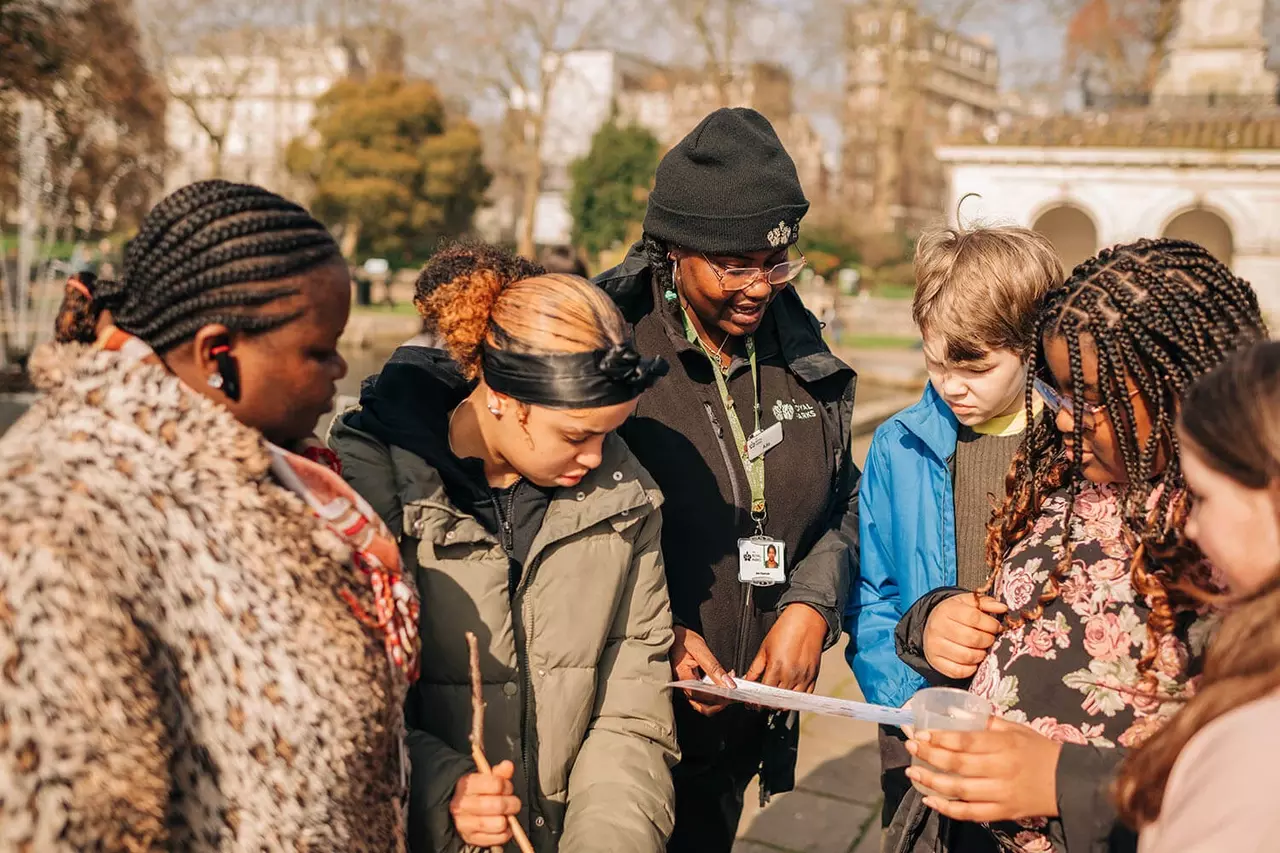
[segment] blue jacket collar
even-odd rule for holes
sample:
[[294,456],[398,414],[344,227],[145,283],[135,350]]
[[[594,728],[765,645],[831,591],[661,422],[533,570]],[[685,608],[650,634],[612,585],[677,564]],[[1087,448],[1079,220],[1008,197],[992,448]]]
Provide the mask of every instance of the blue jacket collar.
[[957,448],[958,423],[953,413],[933,387],[931,383],[927,383],[920,402],[894,416],[894,420],[910,433],[915,436],[945,465]]

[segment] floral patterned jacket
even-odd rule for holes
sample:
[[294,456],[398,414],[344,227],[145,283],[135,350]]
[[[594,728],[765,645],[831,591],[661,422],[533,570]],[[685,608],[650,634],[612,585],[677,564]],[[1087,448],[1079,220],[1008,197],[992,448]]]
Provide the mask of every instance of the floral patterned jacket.
[[[1139,747],[1193,694],[1212,620],[1200,613],[1180,613],[1174,633],[1162,638],[1149,674],[1139,672],[1139,663],[1149,648],[1147,622],[1150,606],[1133,588],[1130,567],[1133,554],[1123,535],[1123,521],[1117,491],[1110,486],[1086,485],[1077,496],[1072,518],[1072,564],[1056,598],[1045,606],[1042,617],[1001,634],[969,685],[971,691],[990,699],[1002,718],[1025,724],[1061,743],[1080,749],[1065,749],[1058,773],[1061,818],[991,826],[1003,849],[1025,853],[1049,853],[1054,850],[1125,849],[1133,839],[1114,847],[1114,815],[1106,795],[1113,771],[1127,748]],[[1048,498],[1031,533],[1008,553],[991,593],[1017,613],[1031,607],[1063,552],[1063,524],[1068,498],[1065,490]],[[904,659],[934,683],[946,683],[925,661],[921,650],[924,626],[933,605],[957,591],[944,590],[922,599],[900,625],[899,640]]]

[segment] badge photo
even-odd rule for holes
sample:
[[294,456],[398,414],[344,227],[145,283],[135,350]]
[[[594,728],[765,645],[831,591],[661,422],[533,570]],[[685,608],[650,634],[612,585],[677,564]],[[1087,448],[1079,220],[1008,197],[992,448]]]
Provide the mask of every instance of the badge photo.
[[756,586],[770,586],[786,582],[785,542],[761,536],[738,540],[739,558],[739,581]]

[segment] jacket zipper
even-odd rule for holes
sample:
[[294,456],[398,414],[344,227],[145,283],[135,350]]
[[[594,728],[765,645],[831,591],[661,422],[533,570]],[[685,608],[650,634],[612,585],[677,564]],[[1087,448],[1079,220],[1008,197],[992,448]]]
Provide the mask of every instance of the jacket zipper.
[[[735,518],[739,517],[742,505],[742,494],[738,477],[738,465],[725,442],[724,431],[710,403],[703,401],[704,409],[718,440],[718,445],[729,476],[735,509]],[[739,584],[743,587],[742,598],[742,608],[737,641],[734,672],[741,676],[747,669],[746,653],[749,636],[749,625],[753,607],[753,587],[749,584]]]
[[[520,486],[519,482],[513,487],[507,490],[496,492],[494,496],[494,504],[501,530],[501,545],[510,559],[514,550],[514,535],[512,521],[514,513],[514,505],[516,492]],[[504,498],[507,503],[505,510],[502,504]]]
[[524,592],[532,578],[532,566],[528,577],[522,585],[520,608],[522,616],[517,649],[517,665],[522,673],[522,705],[521,734],[522,758],[527,788],[526,802],[529,808],[529,832],[533,831],[540,817],[540,812],[535,793],[537,789],[534,776],[536,772],[536,760],[532,747],[534,733],[531,718],[531,698],[533,694],[533,683],[529,665],[527,641],[529,630],[530,612]]
[[730,479],[731,493],[734,502],[736,518],[741,511],[742,503],[742,493],[738,478],[738,466],[725,443],[724,431],[710,403],[704,401],[703,405],[713,430],[718,440],[718,445]]
[[[524,592],[533,573],[533,566],[527,566],[524,578],[517,578],[511,589],[512,603],[519,595],[520,621],[519,630],[515,631],[517,668],[522,673],[521,714],[521,761],[527,788],[525,800],[529,810],[529,826],[525,829],[531,833],[537,818],[537,808],[534,795],[536,789],[534,779],[535,758],[531,749],[530,700],[532,693],[532,677],[529,671],[527,643],[529,612]],[[494,490],[493,498],[500,529],[500,544],[509,561],[513,561],[514,541],[513,523],[515,496],[520,484],[507,490]]]

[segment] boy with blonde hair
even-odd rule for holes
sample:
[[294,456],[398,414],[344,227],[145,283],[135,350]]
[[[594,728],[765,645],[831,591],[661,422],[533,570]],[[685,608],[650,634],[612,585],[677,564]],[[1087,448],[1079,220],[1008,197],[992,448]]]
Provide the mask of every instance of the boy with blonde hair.
[[[897,707],[927,683],[899,659],[895,649],[895,628],[906,610],[926,593],[945,585],[976,589],[987,579],[986,538],[994,500],[1004,497],[1006,476],[1026,426],[1025,402],[1029,360],[1035,349],[1034,317],[1045,292],[1063,282],[1062,264],[1048,239],[1023,227],[936,228],[923,234],[916,245],[913,318],[922,335],[929,382],[920,402],[890,418],[874,434],[860,486],[861,573],[846,610],[844,626],[850,637],[847,656],[867,701]],[[885,826],[909,785],[903,771],[911,763],[898,729],[880,729]]]

